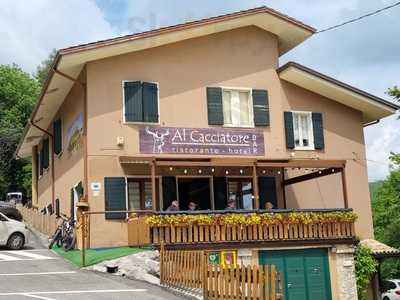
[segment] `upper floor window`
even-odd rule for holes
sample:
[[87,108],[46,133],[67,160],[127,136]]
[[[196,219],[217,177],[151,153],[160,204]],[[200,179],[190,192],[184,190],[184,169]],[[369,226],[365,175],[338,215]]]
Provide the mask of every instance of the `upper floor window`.
[[323,118],[322,113],[316,112],[290,111],[288,112],[284,112],[284,120],[286,140],[286,145],[288,149],[303,150],[320,150],[324,149],[325,145],[324,138],[324,133]]
[[314,149],[313,133],[312,114],[311,112],[293,112],[293,127],[294,131],[295,149],[303,149],[305,150],[310,149]]
[[253,110],[251,94],[251,90],[227,89],[223,89],[223,106],[224,124],[225,126],[246,127],[254,127]]
[[124,122],[154,123],[159,123],[159,107],[158,84],[149,82],[133,81],[123,81],[124,110]]
[[269,108],[268,91],[263,89],[236,88],[207,87],[207,100],[208,122],[209,125],[221,125],[237,127],[269,126]]

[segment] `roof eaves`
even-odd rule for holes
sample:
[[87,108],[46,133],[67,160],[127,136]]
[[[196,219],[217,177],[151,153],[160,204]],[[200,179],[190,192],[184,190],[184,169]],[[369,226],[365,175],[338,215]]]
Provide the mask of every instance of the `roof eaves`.
[[394,103],[376,96],[350,85],[329,76],[321,73],[310,68],[295,62],[289,62],[282,66],[277,69],[277,73],[280,73],[289,68],[292,67],[296,68],[322,79],[339,86],[343,88],[351,91],[362,96],[370,99],[379,103],[387,106],[395,110],[399,110],[400,106]]
[[112,45],[132,40],[154,36],[164,33],[196,27],[236,18],[261,13],[269,13],[277,17],[300,27],[308,31],[312,34],[316,32],[316,29],[300,21],[266,6],[262,6],[256,8],[245,10],[198,20],[164,27],[156,29],[109,39],[107,39],[66,48],[60,50],[60,53],[64,55],[78,52],[107,45]]

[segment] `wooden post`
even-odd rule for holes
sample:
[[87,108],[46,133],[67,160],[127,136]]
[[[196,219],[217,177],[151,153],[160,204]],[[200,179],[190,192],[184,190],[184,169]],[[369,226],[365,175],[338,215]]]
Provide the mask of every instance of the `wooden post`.
[[208,300],[208,261],[207,252],[202,250],[201,272],[202,280],[203,298],[204,300]]
[[346,175],[345,168],[344,166],[341,170],[342,187],[343,191],[344,207],[345,208],[349,208],[348,201],[348,195],[347,188]]
[[253,189],[254,203],[254,207],[255,209],[259,209],[260,208],[259,193],[258,188],[257,167],[255,163],[253,166],[253,180],[252,185]]
[[283,195],[284,207],[282,208],[286,209],[287,208],[286,195],[286,186],[284,185],[285,175],[285,168],[281,168],[281,187]]
[[86,215],[83,211],[82,213],[82,224],[81,228],[82,242],[81,248],[82,246],[81,255],[82,267],[85,267],[86,265],[86,255],[85,251],[86,245],[86,238],[85,240],[86,234]]
[[156,170],[156,164],[155,160],[152,160],[151,165],[151,176],[152,194],[152,205],[153,211],[156,211],[157,207],[156,206]]

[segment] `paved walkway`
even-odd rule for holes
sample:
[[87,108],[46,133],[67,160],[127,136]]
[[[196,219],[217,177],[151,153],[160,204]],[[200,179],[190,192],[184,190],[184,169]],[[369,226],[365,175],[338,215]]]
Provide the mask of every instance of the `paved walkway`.
[[168,292],[161,288],[142,282],[135,281],[105,274],[95,273],[79,269],[64,260],[51,251],[40,246],[40,242],[32,240],[32,244],[27,245],[26,249],[19,251],[9,251],[3,248],[0,249],[0,300],[39,299],[50,300],[105,299],[139,299],[143,300],[152,299],[156,300],[173,299],[182,299]]

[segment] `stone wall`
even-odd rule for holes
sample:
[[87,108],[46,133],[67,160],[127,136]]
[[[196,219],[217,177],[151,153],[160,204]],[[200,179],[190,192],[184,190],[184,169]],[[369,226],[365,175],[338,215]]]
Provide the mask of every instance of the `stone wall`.
[[354,256],[354,250],[353,246],[343,245],[336,246],[336,252],[332,248],[332,255],[336,256],[335,259],[336,263],[337,281],[338,289],[337,294],[339,299],[344,300],[358,300],[357,291],[355,271]]

